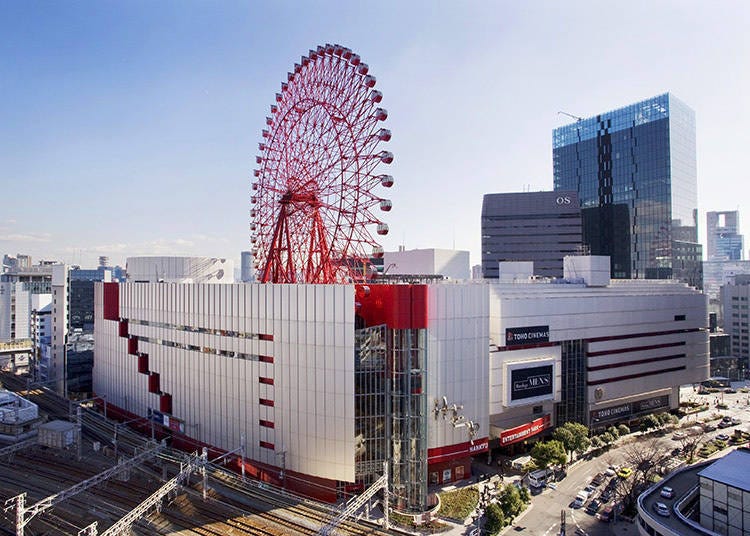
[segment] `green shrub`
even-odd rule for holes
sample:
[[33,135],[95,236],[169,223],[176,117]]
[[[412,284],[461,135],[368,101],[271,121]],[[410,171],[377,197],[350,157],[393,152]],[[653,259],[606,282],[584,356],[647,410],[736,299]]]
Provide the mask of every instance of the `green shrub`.
[[620,437],[630,434],[631,432],[630,428],[625,424],[621,424],[617,427]]
[[508,524],[501,506],[496,503],[491,503],[486,510],[486,520],[484,530],[491,535],[496,535]]
[[479,491],[474,487],[469,487],[438,494],[441,502],[440,516],[463,521],[474,511],[479,501]]

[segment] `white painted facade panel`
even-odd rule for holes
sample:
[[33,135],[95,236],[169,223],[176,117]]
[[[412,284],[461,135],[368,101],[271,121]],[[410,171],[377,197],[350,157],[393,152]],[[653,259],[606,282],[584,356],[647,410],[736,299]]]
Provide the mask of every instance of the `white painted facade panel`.
[[[137,351],[148,354],[149,369],[159,374],[161,392],[172,394],[173,416],[185,422],[185,434],[228,451],[239,447],[241,433],[246,433],[248,458],[278,466],[283,458],[287,469],[311,475],[347,481],[354,481],[354,286],[339,285],[267,285],[245,284],[217,285],[163,283],[120,284],[120,316],[129,320],[129,334],[140,337]],[[127,339],[119,336],[117,322],[102,319],[102,286],[97,284],[96,350],[93,389],[115,404],[143,416],[151,408],[159,409],[159,395],[148,392],[148,375],[137,373],[138,357],[127,353]],[[208,349],[256,356],[247,359],[207,353]],[[257,355],[273,356],[273,364],[259,361]],[[273,407],[260,405],[260,399],[273,400]],[[274,428],[260,426],[260,420],[273,422]],[[259,334],[271,335],[273,340],[259,340]],[[200,328],[201,332],[185,330],[185,326]],[[175,347],[171,344],[188,345],[197,349]],[[272,449],[261,446],[261,441],[274,445]],[[265,377],[272,385],[259,382]]]
[[145,256],[142,257],[129,257],[126,262],[127,281],[132,282],[172,282],[195,283],[234,283],[234,262],[228,259],[208,257]]
[[415,249],[384,253],[384,269],[388,275],[441,275],[447,278],[457,280],[467,280],[471,277],[469,251],[438,249]]
[[428,433],[428,449],[462,443],[470,440],[466,427],[455,428],[451,423],[450,418],[436,417],[434,411],[436,400],[440,405],[444,396],[449,405],[455,404],[464,407],[457,412],[466,419],[481,424],[475,436],[479,438],[488,436],[488,390],[478,387],[486,385],[488,374],[487,346],[488,334],[487,328],[488,296],[485,285],[478,284],[434,284],[428,286],[427,375]]

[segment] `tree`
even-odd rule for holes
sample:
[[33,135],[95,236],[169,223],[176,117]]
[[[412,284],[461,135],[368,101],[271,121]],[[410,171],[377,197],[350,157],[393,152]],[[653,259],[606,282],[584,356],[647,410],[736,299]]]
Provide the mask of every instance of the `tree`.
[[578,455],[582,454],[590,447],[591,443],[589,437],[589,430],[585,425],[573,422],[566,422],[561,426],[557,427],[553,433],[553,438],[561,442],[566,450],[572,458],[573,452],[577,453]]
[[630,477],[620,480],[616,489],[616,493],[623,504],[625,511],[631,513],[635,512],[635,507],[638,496],[651,485],[660,468],[672,458],[668,444],[657,437],[629,444],[624,450],[624,458],[627,465],[634,470]]
[[698,448],[699,444],[704,441],[706,435],[705,428],[698,426],[694,426],[685,431],[680,435],[678,440],[682,451],[689,461],[693,459],[695,452]]
[[530,454],[537,467],[544,469],[552,465],[564,465],[567,461],[567,454],[562,442],[553,439],[545,442],[537,442],[532,449]]
[[618,428],[614,426],[611,426],[607,428],[607,433],[608,433],[612,436],[614,440],[617,440],[620,436],[620,434]]
[[599,436],[601,440],[604,445],[608,445],[612,444],[615,440],[616,439],[611,433],[607,431],[599,435]]
[[662,425],[658,417],[652,414],[648,414],[641,419],[641,423],[640,425],[641,431],[645,432],[654,429],[658,428]]
[[525,509],[525,504],[521,498],[519,489],[513,484],[507,484],[503,489],[499,497],[499,502],[506,517],[512,523],[513,519]]
[[498,534],[507,523],[502,508],[496,503],[491,503],[487,508],[485,513],[486,515],[486,521],[484,527],[485,531],[492,535]]
[[598,448],[602,446],[602,441],[600,437],[599,436],[595,436],[591,438],[591,446],[594,448]]

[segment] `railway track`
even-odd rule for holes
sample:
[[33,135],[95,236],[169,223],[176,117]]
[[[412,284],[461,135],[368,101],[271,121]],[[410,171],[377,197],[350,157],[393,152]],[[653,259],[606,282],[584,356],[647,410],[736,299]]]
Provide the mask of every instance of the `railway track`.
[[[220,467],[208,465],[209,487],[204,501],[201,481],[179,489],[163,499],[160,506],[132,526],[131,533],[144,536],[163,535],[244,536],[314,535],[340,510],[252,481],[246,481]],[[14,453],[10,458],[0,459],[0,502],[26,491],[28,506],[90,478],[113,466],[120,455],[130,457],[153,445],[152,441],[121,424],[108,420],[92,409],[83,408],[81,415],[83,439],[82,460],[78,461],[76,447],[66,451],[56,451],[39,446]],[[35,516],[27,526],[27,534],[55,534],[76,536],[80,530],[96,521],[101,532],[133,509],[179,471],[179,465],[189,457],[184,453],[165,449],[157,458],[131,470],[129,481],[110,479]],[[18,391],[37,405],[51,419],[69,419],[70,407],[68,401],[45,389],[32,389],[26,393],[26,380],[0,373],[0,380],[7,389]],[[374,526],[345,521],[337,530],[338,535],[357,536],[394,534]],[[0,511],[0,533],[14,534],[14,511]],[[96,453],[92,447],[97,441],[102,448]]]

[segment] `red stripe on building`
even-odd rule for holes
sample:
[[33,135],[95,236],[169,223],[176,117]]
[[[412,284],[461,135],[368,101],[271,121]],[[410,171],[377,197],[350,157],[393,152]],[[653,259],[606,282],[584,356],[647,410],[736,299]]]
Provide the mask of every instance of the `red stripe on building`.
[[427,285],[385,284],[372,284],[370,285],[357,285],[356,290],[357,312],[365,321],[365,326],[373,326],[385,324],[392,329],[423,329],[427,327],[427,322],[428,289]]
[[463,458],[468,456],[489,451],[489,439],[486,437],[471,441],[453,445],[428,449],[428,464]]
[[119,320],[119,285],[115,282],[105,282],[103,285],[103,318],[106,320],[112,320],[116,321]]
[[551,416],[548,414],[540,418],[525,424],[506,430],[500,434],[500,446],[506,446],[515,443],[520,442],[540,433],[551,426]]
[[163,413],[172,414],[172,398],[171,394],[162,394],[159,399],[160,411]]

